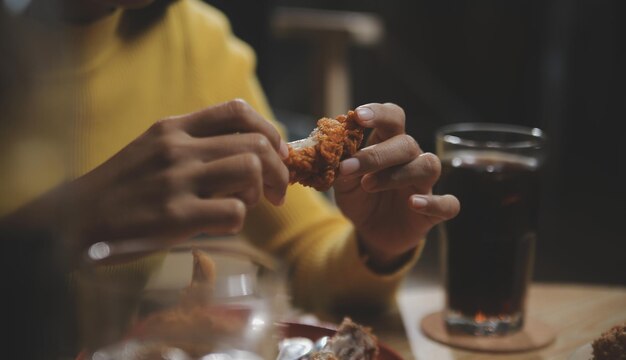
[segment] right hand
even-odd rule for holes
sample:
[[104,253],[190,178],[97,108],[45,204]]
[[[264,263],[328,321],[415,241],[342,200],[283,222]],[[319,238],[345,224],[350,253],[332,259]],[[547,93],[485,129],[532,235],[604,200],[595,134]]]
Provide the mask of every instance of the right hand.
[[70,205],[76,218],[76,235],[82,248],[99,241],[114,241],[128,239],[148,239],[156,241],[155,246],[165,246],[200,233],[215,235],[235,234],[241,230],[247,209],[258,203],[263,195],[273,204],[279,205],[283,202],[288,182],[288,172],[281,159],[287,156],[287,147],[274,127],[242,100],[233,100],[189,114],[164,119],[157,122],[144,133],[103,164],[69,184],[71,197]]

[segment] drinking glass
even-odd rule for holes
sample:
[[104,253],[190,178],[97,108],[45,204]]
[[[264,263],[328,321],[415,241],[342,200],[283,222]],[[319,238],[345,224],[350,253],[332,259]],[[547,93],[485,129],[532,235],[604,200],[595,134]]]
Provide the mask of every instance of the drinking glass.
[[524,325],[526,295],[532,272],[536,238],[540,195],[541,171],[546,155],[546,136],[541,129],[506,124],[490,123],[457,123],[440,128],[436,133],[436,151],[442,162],[442,174],[437,185],[438,192],[454,194],[462,204],[459,215],[439,226],[441,239],[446,301],[444,319],[448,331],[482,335],[504,335],[520,330]]
[[[127,252],[129,247],[125,244],[99,243],[91,247],[88,255],[92,260],[90,265],[81,269],[79,287],[84,295],[78,299],[85,309],[81,314],[84,350],[82,359],[109,360],[167,359],[172,360],[227,359],[262,360],[276,357],[279,337],[275,316],[279,300],[276,296],[280,283],[275,260],[250,249],[223,244],[213,244],[175,246],[167,251],[139,252]],[[209,258],[209,262],[197,261],[197,251]]]

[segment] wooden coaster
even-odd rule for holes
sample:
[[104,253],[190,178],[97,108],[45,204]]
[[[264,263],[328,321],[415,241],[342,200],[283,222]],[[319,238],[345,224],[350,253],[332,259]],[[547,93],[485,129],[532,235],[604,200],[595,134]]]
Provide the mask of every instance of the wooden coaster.
[[442,312],[439,311],[428,315],[421,320],[421,328],[425,335],[434,340],[443,344],[463,349],[470,350],[488,352],[516,352],[527,351],[537,349],[548,345],[554,341],[556,337],[555,331],[549,326],[537,320],[531,318],[527,318],[523,328],[514,334],[501,336],[477,336],[449,333],[445,326]]

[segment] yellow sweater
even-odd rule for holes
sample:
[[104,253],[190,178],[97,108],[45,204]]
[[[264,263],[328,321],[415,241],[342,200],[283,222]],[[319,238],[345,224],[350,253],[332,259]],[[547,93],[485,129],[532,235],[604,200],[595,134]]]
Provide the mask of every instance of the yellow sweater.
[[[9,114],[12,127],[2,129],[0,147],[1,180],[5,185],[4,213],[63,181],[79,176],[99,165],[142,133],[156,120],[167,116],[186,113],[235,98],[243,98],[270,120],[273,116],[255,76],[255,56],[248,46],[234,37],[223,14],[198,0],[179,0],[166,7],[158,4],[139,10],[118,11],[86,27],[39,23],[22,18],[27,36],[23,50],[31,61],[30,90],[13,99]],[[396,273],[382,276],[369,270],[359,257],[353,227],[325,197],[310,188],[290,185],[284,206],[275,207],[266,202],[250,211],[243,233],[253,244],[286,260],[290,267],[290,285],[295,303],[309,310],[327,310],[335,306],[360,305],[379,307],[388,305],[404,274],[414,264],[415,258]],[[47,171],[33,179],[31,175],[43,168]]]

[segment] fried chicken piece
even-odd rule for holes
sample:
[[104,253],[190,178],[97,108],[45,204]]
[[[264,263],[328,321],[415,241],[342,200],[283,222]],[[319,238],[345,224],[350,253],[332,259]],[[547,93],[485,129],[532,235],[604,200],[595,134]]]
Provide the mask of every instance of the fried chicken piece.
[[372,360],[377,359],[379,353],[378,340],[376,336],[372,333],[371,328],[363,326],[352,321],[350,317],[345,317],[334,335],[329,339],[327,343],[321,351],[311,354],[311,360]]
[[351,110],[345,115],[340,115],[333,119],[324,117],[318,120],[317,126],[307,138],[288,143],[289,147],[289,157],[284,161],[289,170],[289,179],[291,184],[297,183],[314,188],[319,191],[326,191],[333,185],[340,162],[352,156],[358,149],[363,139],[364,128],[356,122],[356,113]]
[[321,352],[316,352],[312,354],[309,358],[311,360],[339,360],[334,353],[325,351],[319,351]]
[[212,258],[206,253],[198,249],[192,249],[193,261],[192,279],[188,287],[183,292],[181,300],[181,304],[187,307],[209,303],[212,296],[216,280],[216,265]]
[[600,337],[596,339],[592,342],[593,356],[593,360],[603,360],[607,359],[615,360],[626,359],[626,322],[621,324],[615,325],[608,330],[602,333]]

